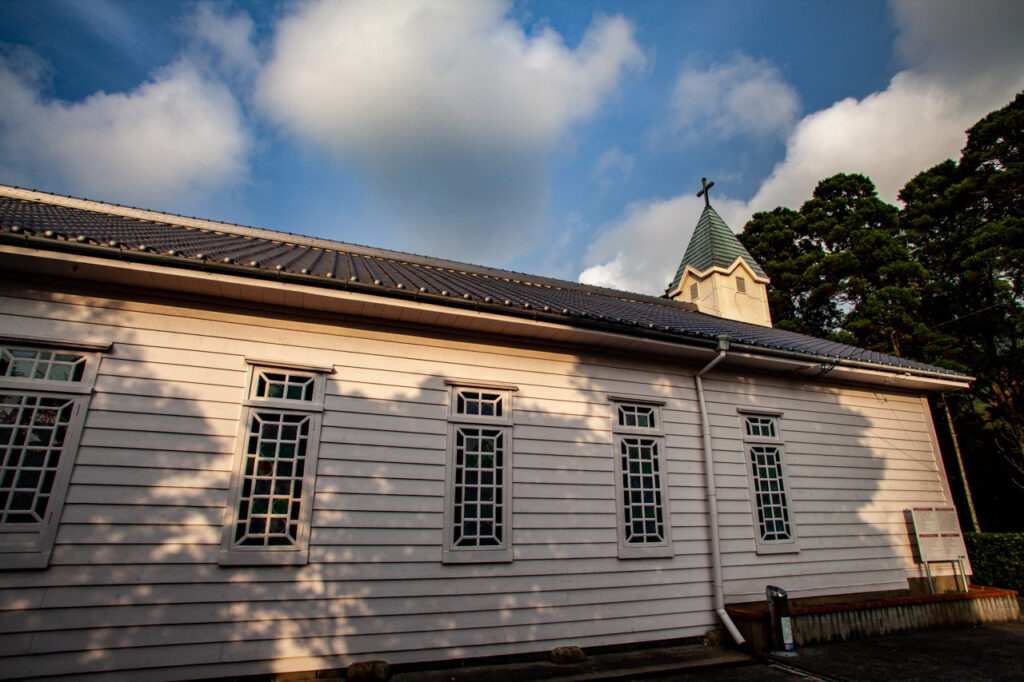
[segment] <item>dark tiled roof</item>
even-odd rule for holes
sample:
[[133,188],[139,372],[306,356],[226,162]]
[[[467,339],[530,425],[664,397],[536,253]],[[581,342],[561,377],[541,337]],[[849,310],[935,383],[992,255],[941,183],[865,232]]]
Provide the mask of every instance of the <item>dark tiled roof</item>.
[[727,268],[739,258],[743,258],[756,274],[762,277],[767,277],[760,265],[745,248],[725,222],[713,208],[707,206],[702,212],[675,276],[668,289],[669,293],[678,286],[688,264],[701,273],[715,266]]
[[692,304],[554,279],[270,231],[159,214],[160,222],[121,215],[120,207],[97,204],[91,210],[0,196],[0,242],[11,243],[26,239],[53,239],[53,247],[67,250],[86,249],[94,253],[156,257],[167,266],[227,268],[236,274],[262,277],[286,274],[302,278],[308,284],[336,287],[349,286],[381,295],[422,295],[433,302],[472,303],[496,313],[546,315],[569,324],[585,324],[633,335],[655,335],[684,342],[714,343],[720,334],[728,334],[734,342],[767,352],[785,352],[812,356],[824,363],[850,361],[915,372],[963,376],[949,370],[791,332],[716,317],[694,311]]

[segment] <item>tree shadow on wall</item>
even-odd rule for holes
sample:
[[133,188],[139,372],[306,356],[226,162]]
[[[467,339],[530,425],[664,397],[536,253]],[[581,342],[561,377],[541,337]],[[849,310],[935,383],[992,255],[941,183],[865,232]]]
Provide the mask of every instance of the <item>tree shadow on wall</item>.
[[[230,676],[343,667],[354,661],[381,657],[393,663],[541,651],[565,644],[584,646],[693,636],[713,626],[700,432],[690,364],[585,351],[533,349],[500,339],[339,323],[324,316],[301,317],[192,303],[187,331],[168,300],[152,297],[142,306],[111,298],[97,308],[73,306],[59,296],[43,305],[48,332],[71,338],[105,327],[115,329],[113,352],[103,358],[49,569],[0,573],[5,677],[41,677],[69,671],[104,678],[118,670],[131,679]],[[799,560],[754,555],[746,464],[735,407],[777,401],[788,381],[747,376],[725,382],[709,383],[722,517],[728,593],[738,598],[783,578],[794,592],[850,587],[815,577],[842,575],[844,562],[864,560],[855,547],[890,532],[888,515],[901,518],[896,502],[882,498],[888,454],[876,420],[840,404],[823,412],[803,403],[785,409],[803,426],[787,435],[792,503],[802,542]],[[246,381],[246,356],[332,366],[323,419],[307,566],[226,567],[217,565]],[[515,385],[512,472],[513,563],[442,564],[447,434],[447,377]],[[610,394],[665,399],[665,448],[674,557],[631,560],[618,559]],[[900,570],[902,559],[880,543],[873,559],[886,571]],[[830,486],[831,472],[858,470],[857,487]]]

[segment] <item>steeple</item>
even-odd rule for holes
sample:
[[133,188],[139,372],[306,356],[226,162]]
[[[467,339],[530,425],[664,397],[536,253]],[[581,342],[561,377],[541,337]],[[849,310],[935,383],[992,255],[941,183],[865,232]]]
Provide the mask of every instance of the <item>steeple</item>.
[[711,205],[708,192],[714,185],[702,177],[702,189],[696,196],[705,198],[705,205],[675,276],[666,291],[666,297],[695,303],[700,311],[720,317],[739,320],[771,327],[771,322],[767,296],[768,277],[762,268]]

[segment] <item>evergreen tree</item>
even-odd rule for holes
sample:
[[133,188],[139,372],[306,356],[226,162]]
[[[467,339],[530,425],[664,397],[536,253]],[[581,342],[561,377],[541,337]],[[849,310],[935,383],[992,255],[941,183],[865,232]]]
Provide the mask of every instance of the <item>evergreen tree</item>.
[[[976,378],[970,392],[949,395],[970,468],[992,495],[1006,480],[987,456],[997,451],[1013,466],[1018,484],[1024,488],[1024,92],[1007,106],[988,115],[967,131],[968,139],[959,162],[945,161],[913,178],[901,191],[902,211],[879,200],[872,182],[863,176],[840,174],[822,181],[798,212],[785,208],[756,214],[739,237],[772,279],[768,295],[775,326],[822,336],[959,370]],[[1020,502],[1006,503],[991,510],[987,526],[1011,527],[1001,523]],[[1024,522],[1024,513],[1016,513],[1015,524]]]
[[902,216],[917,259],[929,270],[932,284],[923,299],[923,314],[954,341],[935,353],[937,360],[976,376],[969,400],[956,400],[958,419],[969,428],[980,426],[986,432],[974,436],[999,451],[1019,472],[1019,483],[1024,486],[1024,254],[1024,94],[1019,94],[1011,104],[988,115],[968,131],[968,141],[959,162],[947,161],[913,178],[899,195],[906,206]]
[[770,310],[776,327],[816,336],[826,336],[836,328],[840,314],[834,298],[835,289],[830,283],[817,281],[808,275],[824,256],[822,249],[805,235],[800,214],[787,208],[779,207],[770,212],[756,213],[739,238],[772,280],[768,291]]
[[900,228],[898,210],[879,199],[872,181],[861,175],[838,174],[819,183],[812,197],[796,212],[782,208],[756,214],[739,237],[772,279],[769,302],[776,326],[901,355],[918,356],[931,337],[919,313],[921,289],[927,277],[924,268],[913,259]]

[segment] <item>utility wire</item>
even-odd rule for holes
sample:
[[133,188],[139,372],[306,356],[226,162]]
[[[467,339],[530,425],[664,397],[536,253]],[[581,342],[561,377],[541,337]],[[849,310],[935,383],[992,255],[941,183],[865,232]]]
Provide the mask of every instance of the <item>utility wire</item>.
[[1002,307],[1006,305],[1005,303],[997,303],[997,304],[973,311],[964,315],[955,317],[950,320],[937,324],[928,329],[933,329],[962,320],[977,314],[996,308]]

